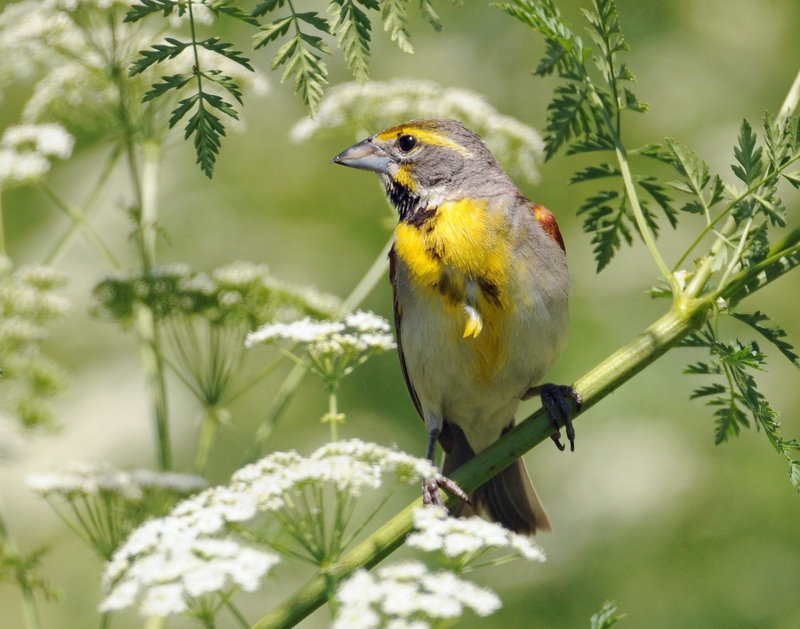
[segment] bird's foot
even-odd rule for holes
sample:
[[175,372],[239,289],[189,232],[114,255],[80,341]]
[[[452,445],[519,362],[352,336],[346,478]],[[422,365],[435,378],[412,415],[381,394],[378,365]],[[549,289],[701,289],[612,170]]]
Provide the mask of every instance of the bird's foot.
[[424,478],[422,482],[422,497],[424,506],[430,505],[445,506],[444,501],[439,490],[440,488],[447,491],[468,504],[471,504],[468,495],[452,480],[446,477],[440,475],[435,477]]
[[563,451],[566,447],[561,442],[561,434],[560,429],[563,425],[570,444],[570,450],[574,451],[575,432],[572,420],[573,413],[568,399],[574,400],[576,414],[580,412],[583,400],[579,393],[570,386],[547,383],[533,388],[524,394],[522,399],[527,399],[536,395],[540,396],[543,406],[550,418],[556,430],[551,437],[558,448]]

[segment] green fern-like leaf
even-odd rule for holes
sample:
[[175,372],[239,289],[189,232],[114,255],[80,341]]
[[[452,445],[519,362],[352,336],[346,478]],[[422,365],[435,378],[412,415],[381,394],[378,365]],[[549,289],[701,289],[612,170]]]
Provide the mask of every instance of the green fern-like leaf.
[[162,77],[160,82],[154,83],[149,91],[144,95],[143,101],[145,102],[161,96],[171,90],[179,90],[188,84],[195,76],[190,73],[184,73]]
[[183,52],[186,48],[192,45],[191,42],[183,42],[174,38],[167,37],[164,44],[159,44],[153,45],[151,49],[145,50],[139,52],[139,58],[134,61],[129,71],[129,76],[132,77],[146,70],[151,66],[169,59],[173,59]]
[[420,10],[425,19],[427,20],[436,31],[441,31],[442,27],[441,18],[434,9],[432,0],[420,0]]
[[783,329],[777,326],[770,327],[763,324],[769,320],[769,317],[757,310],[754,314],[749,314],[734,312],[730,314],[738,320],[750,326],[770,342],[795,366],[800,367],[800,358],[794,351],[794,347],[786,340],[787,334]]
[[172,0],[138,0],[138,4],[132,4],[125,17],[123,22],[135,22],[155,13],[162,13],[164,17],[169,16],[174,10],[178,10],[182,16],[184,9],[181,8],[179,2]]
[[377,10],[381,8],[375,0],[332,0],[329,7],[332,17],[332,31],[336,36],[339,46],[343,51],[347,65],[357,80],[366,80],[368,76],[368,67],[371,36],[371,22],[365,11],[361,7]]
[[617,605],[611,601],[606,601],[600,611],[592,615],[590,619],[590,629],[608,629],[624,618],[624,615],[618,614]]
[[253,71],[253,68],[249,62],[248,58],[243,56],[242,52],[232,48],[232,44],[228,42],[224,42],[218,37],[214,37],[197,42],[197,45],[223,56],[232,61],[242,66],[248,70]]
[[762,159],[763,152],[761,147],[757,145],[757,137],[751,126],[747,120],[743,120],[740,128],[740,132],[737,146],[734,149],[734,153],[737,163],[731,166],[734,173],[745,185],[749,186],[760,178],[764,172],[764,165]]
[[584,231],[592,235],[593,252],[598,272],[604,269],[610,262],[616,252],[620,249],[623,240],[630,245],[632,240],[631,222],[625,200],[617,191],[604,191],[588,199],[578,211],[578,215],[585,215],[583,226]]
[[[321,37],[307,32],[307,26],[327,35],[330,31],[330,26],[325,18],[314,12],[296,13],[290,3],[291,14],[262,26],[254,38],[254,48],[260,48],[288,34],[291,28],[295,34],[277,50],[272,60],[272,70],[284,66],[281,82],[292,79],[295,93],[299,94],[314,116],[323,95],[324,88],[328,81],[328,71],[321,54],[330,54],[330,50]],[[283,1],[259,4],[254,11],[265,12],[283,6]]]
[[587,100],[588,95],[586,89],[570,82],[556,87],[554,99],[548,107],[548,122],[546,127],[545,148],[545,158],[550,159],[555,155],[561,146],[570,141],[573,137],[587,134],[591,130],[590,117],[586,112]]
[[382,18],[384,29],[390,36],[391,40],[395,42],[401,51],[411,54],[414,52],[407,29],[408,18],[407,11],[408,0],[383,0],[382,14]]

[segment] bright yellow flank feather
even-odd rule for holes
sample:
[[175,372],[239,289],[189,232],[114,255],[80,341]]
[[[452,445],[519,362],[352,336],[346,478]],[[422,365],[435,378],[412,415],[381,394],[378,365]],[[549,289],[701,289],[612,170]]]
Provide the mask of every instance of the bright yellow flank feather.
[[[502,213],[488,213],[486,200],[465,200],[441,204],[429,221],[418,227],[405,222],[398,224],[396,232],[395,251],[408,267],[416,284],[429,287],[433,291],[432,298],[442,299],[445,306],[463,326],[462,336],[473,340],[479,360],[481,378],[488,379],[504,358],[499,335],[510,305],[504,294],[510,257],[509,234],[503,230]],[[490,299],[479,290],[482,283],[496,288],[495,298]]]

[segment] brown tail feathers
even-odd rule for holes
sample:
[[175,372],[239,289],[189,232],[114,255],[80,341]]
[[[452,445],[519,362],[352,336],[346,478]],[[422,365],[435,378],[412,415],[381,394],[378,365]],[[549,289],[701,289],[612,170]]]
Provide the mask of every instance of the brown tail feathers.
[[[453,515],[465,517],[478,513],[486,512],[492,520],[517,533],[532,534],[538,531],[550,531],[551,527],[548,517],[536,493],[523,460],[518,458],[516,461],[474,491],[469,497],[473,506],[460,502],[451,509]],[[448,424],[451,433],[448,445],[452,446],[445,454],[442,466],[442,474],[447,476],[475,455],[467,442],[463,432],[456,425]]]

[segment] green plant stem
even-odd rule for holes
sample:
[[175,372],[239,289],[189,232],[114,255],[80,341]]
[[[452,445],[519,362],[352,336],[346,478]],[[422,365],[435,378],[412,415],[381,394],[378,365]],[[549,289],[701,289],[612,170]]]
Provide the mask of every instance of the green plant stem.
[[[115,57],[109,60],[111,77],[117,88],[120,96],[118,114],[131,184],[136,201],[135,212],[140,259],[144,275],[150,275],[156,258],[155,249],[157,217],[158,165],[160,158],[160,146],[154,143],[146,143],[141,147],[143,164],[141,174],[137,154],[137,132],[131,116],[131,99],[121,60]],[[172,464],[171,449],[169,437],[168,410],[164,361],[158,322],[148,308],[140,307],[134,317],[134,326],[139,336],[144,371],[146,378],[148,395],[152,405],[156,436],[158,465],[163,470],[170,469]],[[112,55],[117,49],[117,24],[113,15],[109,13],[109,25],[112,41]]]
[[[66,202],[45,182],[42,186],[43,190],[57,208],[66,214],[72,223],[73,227],[81,231],[90,244],[102,255],[112,268],[119,269],[121,265],[97,232],[91,226],[86,220],[83,213]],[[53,260],[54,255],[52,252],[46,259],[47,263]]]
[[377,284],[380,281],[385,277],[388,265],[388,255],[395,238],[391,236],[375,259],[373,263],[355,287],[342,303],[341,308],[341,313],[346,314],[356,309],[371,292]]
[[330,426],[330,436],[331,442],[338,442],[338,408],[336,391],[334,389],[329,392],[328,422]]
[[653,259],[667,283],[671,288],[674,296],[678,294],[676,279],[665,262],[658,249],[652,232],[646,221],[636,190],[625,147],[620,137],[619,128],[611,118],[611,116],[589,77],[585,74],[583,79],[588,88],[592,100],[602,115],[608,131],[613,136],[616,156],[627,197],[640,234]]
[[4,225],[4,218],[2,208],[2,189],[0,186],[0,255],[6,255],[6,247]]
[[776,122],[779,126],[783,125],[789,116],[793,114],[800,102],[800,72],[799,70],[789,90],[779,111]]
[[[96,202],[100,192],[103,188],[118,162],[122,149],[121,145],[115,144],[104,165],[100,175],[97,179],[89,195],[78,214],[79,214],[81,222],[85,222],[86,215]],[[53,264],[59,256],[66,248],[79,226],[76,221],[71,220],[70,224],[61,236],[57,239],[49,253],[42,259],[42,264],[47,265]]]
[[[711,307],[708,301],[697,301],[689,308],[674,307],[632,341],[618,350],[575,382],[574,387],[583,397],[585,411],[630,379],[700,326],[707,317]],[[327,595],[326,578],[335,578],[338,582],[360,567],[372,567],[401,545],[413,526],[412,513],[422,502],[418,499],[328,569],[327,576],[319,575],[252,626],[252,629],[271,629],[291,627],[324,603]],[[543,409],[539,409],[503,437],[459,469],[452,477],[466,492],[471,491],[506,467],[532,447],[548,439],[553,430],[551,421]]]
[[[23,614],[25,621],[25,627],[28,629],[41,629],[41,624],[34,591],[30,584],[24,568],[20,563],[16,569],[16,581],[21,591],[23,599]],[[0,548],[4,547],[6,551],[17,557],[20,557],[18,548],[7,526],[3,512],[3,506],[0,500]]]
[[[165,368],[159,323],[148,308],[140,307],[136,313],[135,326],[140,339],[142,357],[147,383],[148,394],[153,408],[153,419],[155,426],[158,464],[161,470],[170,469],[172,465]],[[159,146],[152,144],[147,144],[142,147],[142,177],[134,176],[133,172],[138,172],[138,168],[131,168],[132,181],[139,182],[141,187],[137,195],[140,202],[138,233],[141,255],[141,261],[145,275],[150,274],[156,259],[155,247],[156,243],[158,168],[161,153]]]
[[217,411],[216,407],[208,407],[205,412],[201,427],[194,464],[194,470],[196,474],[204,475],[205,473],[211,449],[213,445],[219,423]]

